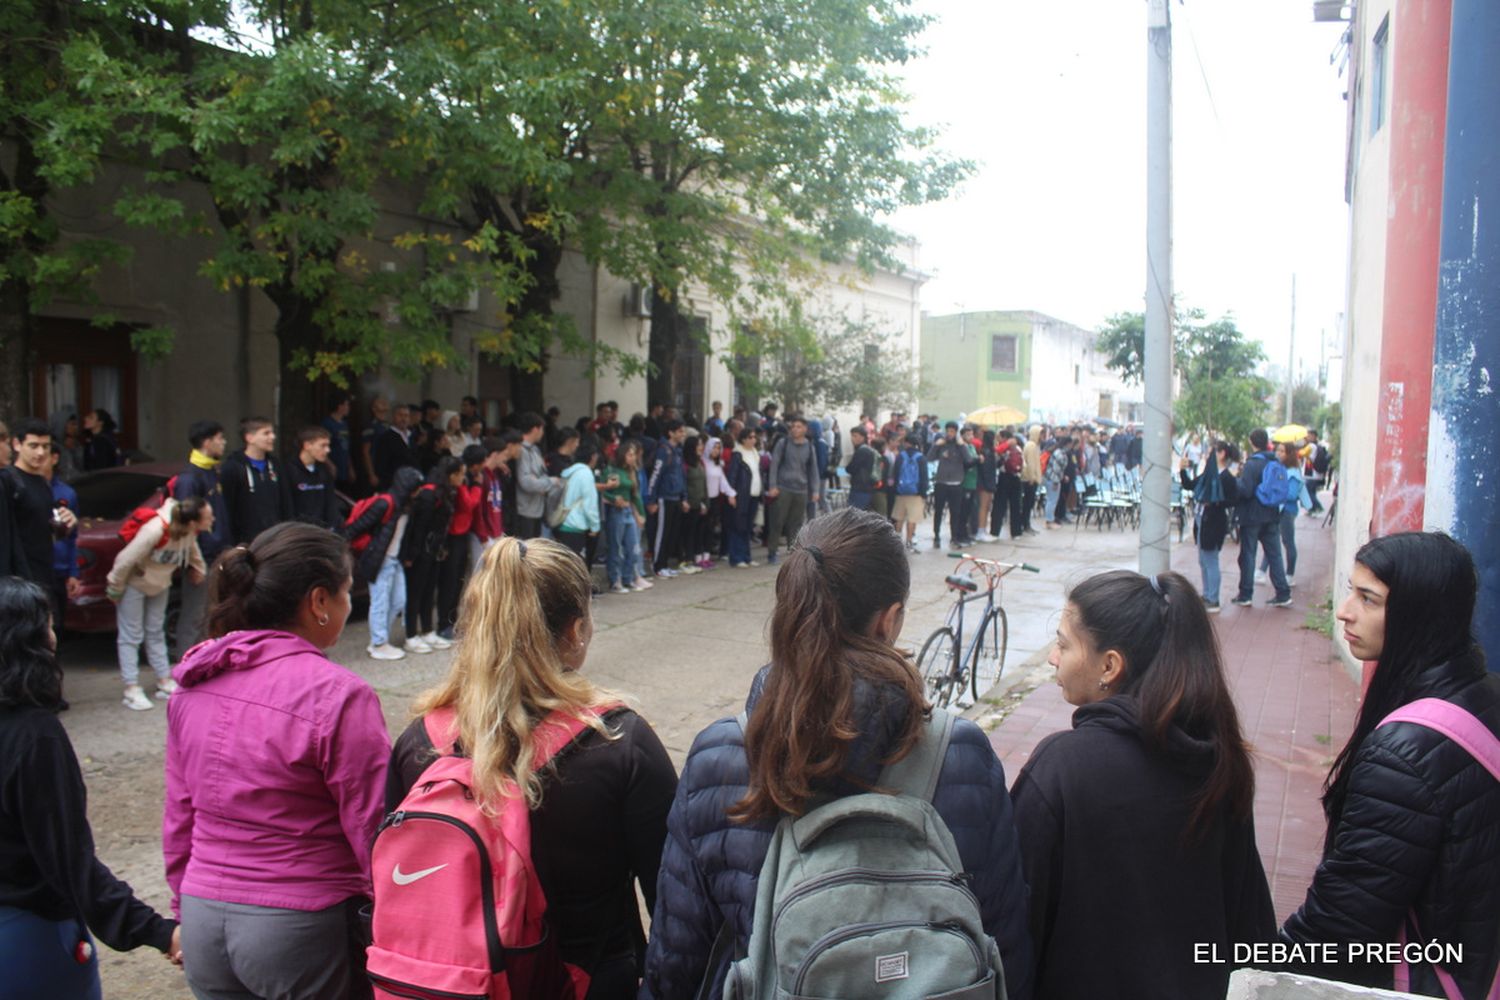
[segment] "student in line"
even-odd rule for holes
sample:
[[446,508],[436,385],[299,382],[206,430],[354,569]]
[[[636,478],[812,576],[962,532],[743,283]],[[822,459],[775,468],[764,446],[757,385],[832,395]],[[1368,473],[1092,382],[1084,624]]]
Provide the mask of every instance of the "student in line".
[[0,966],[5,978],[0,993],[15,1000],[97,999],[102,995],[94,937],[120,952],[149,944],[180,965],[180,935],[175,921],[160,916],[97,859],[86,807],[86,791],[76,754],[57,714],[62,702],[61,679],[48,595],[37,583],[0,575],[0,790]]
[[1473,633],[1478,582],[1473,557],[1460,543],[1441,533],[1407,532],[1370,540],[1356,553],[1349,592],[1336,613],[1351,654],[1376,665],[1350,737],[1328,773],[1323,800],[1327,824],[1323,856],[1303,904],[1281,929],[1284,941],[1334,943],[1341,958],[1348,943],[1442,942],[1462,949],[1463,962],[1442,968],[1422,963],[1406,967],[1407,985],[1394,980],[1401,969],[1381,962],[1309,969],[1317,975],[1430,996],[1494,997],[1500,972],[1500,783],[1469,750],[1434,728],[1411,721],[1383,722],[1392,713],[1434,698],[1438,710],[1467,712],[1475,736],[1500,755],[1500,678],[1488,669]]
[[314,998],[347,996],[364,980],[358,913],[370,895],[370,847],[379,822],[390,742],[378,697],[365,680],[327,657],[349,618],[351,578],[349,548],[339,535],[311,525],[288,521],[221,555],[210,579],[209,640],[194,648],[173,671],[179,687],[168,704],[163,852],[173,908],[183,922],[183,953],[190,988],[199,1000],[263,997]]
[[[582,672],[593,634],[590,577],[580,557],[556,541],[505,538],[486,549],[464,596],[459,622],[460,641],[447,679],[418,698],[415,719],[395,741],[385,802],[394,811],[436,756],[424,716],[438,712],[462,751],[473,759],[474,793],[483,802],[519,793],[531,809],[531,853],[546,899],[548,924],[564,960],[591,975],[590,1000],[626,1000],[635,996],[644,952],[637,883],[648,907],[653,906],[667,812],[677,783],[672,764],[651,725],[612,694],[596,687]],[[579,718],[587,724],[577,740],[541,770],[532,768],[532,749],[541,722],[559,714]]]
[[1184,458],[1179,473],[1183,489],[1192,491],[1198,510],[1197,537],[1203,600],[1208,614],[1219,614],[1221,581],[1220,554],[1228,532],[1230,510],[1235,506],[1237,495],[1237,480],[1230,467],[1237,457],[1235,447],[1221,440],[1213,443],[1202,472],[1194,476],[1188,459]]
[[[725,919],[731,922],[734,951],[742,954],[750,936],[756,902],[757,880],[775,828],[782,817],[804,815],[817,797],[850,795],[871,788],[886,762],[904,757],[922,737],[927,710],[922,681],[908,656],[896,647],[909,592],[910,570],[904,545],[889,521],[871,512],[845,508],[809,521],[778,573],[771,629],[771,663],[757,675],[747,699],[748,727],[724,718],[700,733],[689,753],[671,810],[642,997],[694,997],[706,975],[717,997],[731,957],[713,949]],[[1030,997],[1031,951],[1025,926],[1025,889],[1003,770],[983,732],[971,722],[958,720],[942,763],[932,804],[952,834],[983,916],[985,932],[999,943],[1009,997]]]
[[1224,675],[1218,643],[1201,600],[1185,578],[1170,572],[1151,577],[1113,570],[1087,579],[1070,592],[1050,658],[1065,699],[1076,707],[1072,729],[1045,738],[1019,773],[1012,791],[1030,895],[1030,927],[1037,954],[1037,998],[1223,997],[1232,965],[1193,963],[1194,945],[1214,944],[1220,956],[1233,956],[1233,945],[1270,940],[1276,926],[1270,895],[1256,846],[1252,812],[1254,780],[1251,760]]

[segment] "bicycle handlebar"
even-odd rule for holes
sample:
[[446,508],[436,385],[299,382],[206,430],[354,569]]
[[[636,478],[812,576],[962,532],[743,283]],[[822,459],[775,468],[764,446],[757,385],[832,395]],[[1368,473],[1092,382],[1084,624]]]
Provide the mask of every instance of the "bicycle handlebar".
[[985,559],[961,552],[949,552],[949,558],[972,562],[982,567],[992,567],[1002,571],[1001,575],[1017,570],[1023,570],[1035,573],[1040,573],[1040,568],[1026,563],[1015,564]]

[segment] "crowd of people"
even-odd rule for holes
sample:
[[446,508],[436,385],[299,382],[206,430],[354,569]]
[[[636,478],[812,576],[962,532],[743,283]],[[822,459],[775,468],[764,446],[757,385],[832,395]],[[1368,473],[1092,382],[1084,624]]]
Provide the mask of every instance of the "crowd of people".
[[[644,716],[586,678],[594,602],[588,566],[568,541],[506,534],[484,548],[460,599],[456,654],[446,677],[415,702],[415,720],[392,744],[378,697],[363,678],[329,658],[350,613],[355,560],[339,532],[287,520],[219,553],[208,579],[207,637],[174,668],[167,729],[163,857],[173,916],[158,915],[95,858],[79,765],[56,715],[62,688],[48,594],[28,580],[0,578],[0,959],[15,997],[99,996],[95,938],[119,950],[151,945],[180,965],[196,998],[475,995],[680,998],[777,988],[791,995],[864,996],[874,974],[927,994],[1027,997],[1221,996],[1242,944],[1329,944],[1332,957],[1303,971],[1439,996],[1484,996],[1500,962],[1500,786],[1479,758],[1431,720],[1434,700],[1491,742],[1500,726],[1500,685],[1472,638],[1477,576],[1470,554],[1444,535],[1412,533],[1373,540],[1360,551],[1339,617],[1355,655],[1379,664],[1354,729],[1328,776],[1326,850],[1303,905],[1278,928],[1251,823],[1254,774],[1205,604],[1184,577],[1112,571],[1079,582],[1066,598],[1051,656],[1074,726],[1043,741],[1010,786],[983,731],[928,705],[912,661],[896,647],[910,590],[909,553],[888,516],[841,508],[802,525],[778,572],[768,665],[752,680],[740,718],[716,721],[696,738],[679,775]],[[1461,945],[1461,963],[1360,961],[1349,945],[1407,940]],[[907,878],[868,865],[914,852],[951,876]],[[206,522],[201,507],[165,519],[169,546]],[[915,907],[921,920],[866,921],[873,908]],[[645,934],[637,890],[653,918]],[[1224,962],[1193,961],[1207,947]]]

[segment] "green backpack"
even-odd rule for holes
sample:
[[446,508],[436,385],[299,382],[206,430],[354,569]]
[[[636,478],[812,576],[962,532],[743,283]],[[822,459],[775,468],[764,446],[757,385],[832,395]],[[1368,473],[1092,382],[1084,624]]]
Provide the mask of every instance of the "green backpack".
[[979,903],[968,885],[953,837],[931,803],[955,720],[953,715],[935,707],[920,741],[904,759],[886,767],[876,785],[901,794],[863,793],[827,801],[799,817],[780,820],[759,876],[749,953],[731,966],[724,987],[724,1000],[795,1000],[799,998],[942,998],[946,1000],[1004,1000],[1006,994],[998,946],[984,931]]

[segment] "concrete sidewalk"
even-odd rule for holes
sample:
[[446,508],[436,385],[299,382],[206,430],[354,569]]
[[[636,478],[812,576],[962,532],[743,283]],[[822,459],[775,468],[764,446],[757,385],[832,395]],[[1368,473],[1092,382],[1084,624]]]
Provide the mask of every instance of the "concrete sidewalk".
[[[1321,519],[1300,517],[1297,532],[1299,556],[1295,605],[1290,611],[1264,607],[1271,594],[1270,585],[1257,585],[1254,608],[1239,608],[1229,604],[1238,582],[1237,547],[1230,543],[1221,554],[1223,611],[1214,620],[1245,735],[1254,747],[1256,770],[1255,818],[1257,838],[1279,920],[1287,917],[1301,904],[1320,856],[1325,825],[1319,800],[1323,781],[1333,758],[1352,730],[1360,692],[1338,659],[1332,639],[1307,626],[1310,618],[1325,618],[1332,571],[1332,528],[1323,528]],[[1043,663],[1014,677],[1018,693],[1035,684],[993,727],[991,739],[1012,781],[1043,737],[1071,726],[1072,711],[1051,679],[1053,671]],[[1094,557],[1092,569],[1135,568],[1135,533],[1106,532],[1084,550]],[[1191,537],[1173,548],[1172,567],[1197,584],[1200,578]],[[1069,561],[1054,543],[1046,555],[1056,571]],[[1079,540],[1097,533],[1087,529],[1078,533]]]

